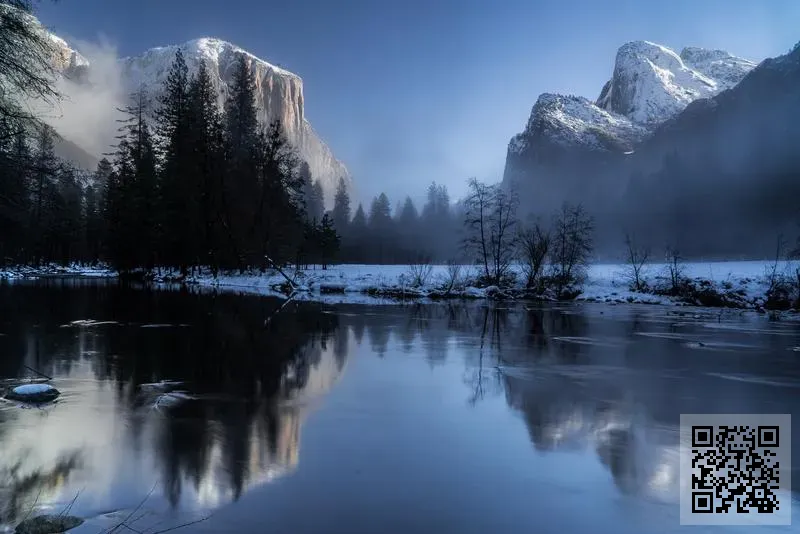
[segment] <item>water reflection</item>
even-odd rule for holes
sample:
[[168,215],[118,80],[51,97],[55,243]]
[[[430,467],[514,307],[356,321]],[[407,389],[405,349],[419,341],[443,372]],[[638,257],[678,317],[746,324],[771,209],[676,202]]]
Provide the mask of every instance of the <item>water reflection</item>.
[[[154,486],[150,507],[177,510],[214,509],[243,497],[257,486],[278,488],[254,506],[255,514],[277,514],[302,495],[322,516],[365,499],[375,507],[374,517],[392,512],[377,504],[421,492],[422,479],[448,492],[446,480],[460,480],[460,492],[428,494],[427,510],[455,521],[456,506],[470,514],[469,499],[486,500],[488,472],[522,492],[546,493],[553,490],[540,478],[515,479],[515,474],[545,456],[596,467],[621,496],[675,504],[678,490],[678,422],[680,413],[792,413],[797,405],[795,395],[740,378],[781,375],[800,384],[800,368],[789,348],[800,346],[798,325],[753,323],[747,318],[699,312],[683,315],[665,308],[593,306],[501,306],[472,303],[375,307],[302,303],[288,307],[265,327],[264,321],[280,303],[266,298],[187,291],[150,291],[94,281],[86,284],[53,280],[28,285],[0,286],[0,349],[8,356],[0,361],[0,378],[24,374],[25,364],[54,376],[63,399],[49,410],[21,410],[9,403],[0,404],[0,525],[16,522],[36,501],[58,508],[82,492],[72,511],[83,515],[136,506]],[[179,380],[192,399],[157,410],[141,385],[166,380]],[[513,457],[513,471],[502,471],[494,465],[513,439],[523,444],[524,455]],[[519,527],[530,505],[504,503],[505,515],[496,522]],[[575,477],[593,497],[597,483],[565,472],[558,477]],[[84,318],[107,323],[88,327],[69,324]],[[309,414],[320,405],[328,410],[309,424]],[[297,470],[302,453],[310,460],[308,470]],[[479,527],[474,517],[462,525]],[[451,391],[459,403],[447,404]]]
[[[338,317],[320,313],[319,306],[305,305],[276,317],[267,329],[263,322],[278,303],[269,299],[163,291],[154,292],[94,283],[76,289],[76,282],[54,281],[0,288],[0,312],[5,320],[2,325],[3,377],[25,376],[25,365],[53,376],[63,395],[60,402],[46,410],[22,409],[9,402],[0,403],[0,524],[13,524],[36,503],[61,504],[82,493],[73,511],[90,514],[132,505],[155,484],[152,505],[156,506],[160,495],[172,508],[210,508],[238,498],[247,488],[289,473],[298,465],[300,430],[310,401],[327,392],[343,370],[347,354],[346,336],[337,336]],[[176,379],[183,381],[192,398],[167,409],[153,409],[153,395],[144,395],[141,384]],[[90,318],[109,323],[90,327],[70,327],[70,321]],[[144,322],[162,327],[141,328]]]
[[[356,332],[366,328],[375,352],[382,356],[391,342],[390,333],[403,353],[423,352],[430,363],[444,362],[454,347],[464,360],[467,405],[475,405],[488,396],[503,395],[508,406],[522,415],[534,450],[545,452],[593,451],[622,493],[676,503],[679,489],[679,413],[792,413],[796,405],[795,398],[770,388],[744,386],[731,381],[715,380],[713,371],[722,367],[744,376],[782,375],[800,378],[800,367],[786,352],[800,337],[798,324],[770,325],[780,336],[766,336],[753,346],[753,317],[726,316],[728,328],[718,328],[723,320],[718,311],[677,311],[663,308],[590,306],[504,306],[446,304],[438,306],[412,305],[405,308],[400,321],[395,310],[375,318],[343,313],[341,320]],[[714,344],[720,330],[726,330],[726,339],[715,342],[722,347],[761,348],[756,359],[752,352],[730,350],[723,361],[698,353],[697,348]],[[693,344],[686,340],[704,340]]]

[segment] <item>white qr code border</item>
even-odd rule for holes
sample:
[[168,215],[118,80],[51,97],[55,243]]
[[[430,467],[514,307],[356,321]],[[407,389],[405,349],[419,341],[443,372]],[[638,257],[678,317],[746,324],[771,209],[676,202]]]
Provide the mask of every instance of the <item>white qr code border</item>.
[[[680,525],[791,525],[791,414],[680,414]],[[759,483],[742,479],[742,473],[746,477],[758,476]],[[725,455],[718,453],[724,440]],[[726,438],[721,438],[723,428],[727,429]],[[762,511],[752,505],[758,502]]]

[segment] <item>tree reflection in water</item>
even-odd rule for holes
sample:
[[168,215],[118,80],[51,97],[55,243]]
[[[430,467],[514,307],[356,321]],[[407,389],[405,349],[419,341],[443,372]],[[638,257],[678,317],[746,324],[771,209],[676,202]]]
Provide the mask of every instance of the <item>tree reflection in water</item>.
[[[240,497],[247,487],[279,476],[297,467],[300,426],[307,409],[304,402],[289,402],[326,393],[341,372],[347,357],[347,331],[340,331],[337,315],[322,313],[321,305],[307,304],[288,307],[265,327],[264,321],[281,301],[226,294],[201,294],[185,290],[153,291],[107,283],[54,280],[31,285],[0,286],[0,314],[5,320],[0,348],[9,356],[1,361],[3,377],[24,376],[24,364],[56,376],[70,391],[47,417],[35,420],[37,410],[19,410],[7,404],[0,409],[0,485],[5,505],[1,523],[13,523],[42,494],[41,501],[62,502],[83,485],[111,484],[104,492],[125,494],[133,486],[148,488],[156,481],[170,506],[211,507]],[[142,402],[140,384],[177,379],[196,398],[160,411]],[[69,327],[71,321],[88,318],[117,323],[87,328]],[[49,443],[40,443],[38,435],[48,435]],[[68,447],[78,449],[65,460]],[[158,327],[142,328],[144,322]],[[111,501],[126,500],[122,494]]]

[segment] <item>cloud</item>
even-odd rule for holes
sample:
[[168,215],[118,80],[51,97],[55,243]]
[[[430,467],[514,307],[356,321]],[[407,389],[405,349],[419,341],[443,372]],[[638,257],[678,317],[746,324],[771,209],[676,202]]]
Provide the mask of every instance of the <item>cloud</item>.
[[119,110],[127,101],[127,94],[122,79],[122,74],[116,48],[108,40],[101,37],[97,42],[75,41],[70,44],[89,61],[90,67],[73,79],[60,76],[56,83],[57,90],[63,95],[63,99],[52,106],[42,114],[43,119],[55,129],[60,135],[93,155],[100,157],[109,150],[114,141],[118,128]]

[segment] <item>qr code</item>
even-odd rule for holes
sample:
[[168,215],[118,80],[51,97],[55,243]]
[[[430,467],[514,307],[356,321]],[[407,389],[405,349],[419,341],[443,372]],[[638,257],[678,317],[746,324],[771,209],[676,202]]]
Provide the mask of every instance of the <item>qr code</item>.
[[791,436],[790,415],[778,414],[724,414],[683,414],[681,418],[681,524],[738,524],[785,525],[791,523]]

